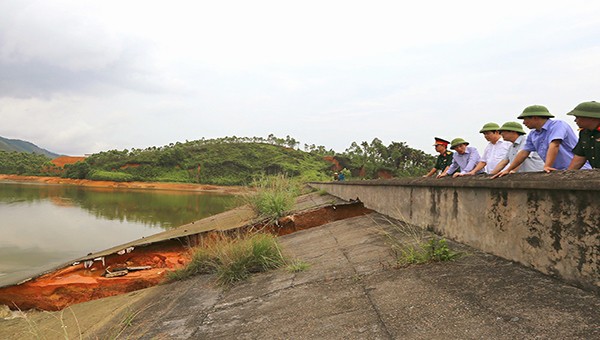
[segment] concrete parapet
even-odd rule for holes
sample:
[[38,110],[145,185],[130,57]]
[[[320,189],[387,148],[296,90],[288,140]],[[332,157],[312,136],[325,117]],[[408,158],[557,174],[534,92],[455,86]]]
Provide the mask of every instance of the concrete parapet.
[[600,293],[600,170],[561,171],[548,174],[542,173],[515,174],[502,178],[492,180],[484,175],[452,179],[410,178],[382,180],[310,183],[315,187],[346,200],[359,199],[369,208],[495,255],[520,263],[573,284]]

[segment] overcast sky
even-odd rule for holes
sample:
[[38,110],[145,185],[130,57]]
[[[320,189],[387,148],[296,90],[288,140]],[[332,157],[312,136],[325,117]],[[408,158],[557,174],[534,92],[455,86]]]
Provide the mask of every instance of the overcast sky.
[[304,144],[324,145],[341,153],[354,141],[402,141],[413,147],[433,154],[433,137],[463,137],[482,150],[486,142],[478,131],[486,122],[514,121],[524,107],[534,104],[546,105],[557,117],[575,126],[567,112],[583,101],[600,100],[600,2],[594,1],[450,1],[260,1],[110,1],[0,0],[0,136],[30,141],[55,153],[78,155],[112,149],[144,148],[205,137],[289,135]]

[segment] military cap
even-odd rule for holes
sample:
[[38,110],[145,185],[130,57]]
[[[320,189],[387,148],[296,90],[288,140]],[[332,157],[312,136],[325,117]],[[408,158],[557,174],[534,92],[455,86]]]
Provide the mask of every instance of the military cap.
[[516,122],[506,122],[497,130],[502,131],[512,131],[516,132],[520,134],[526,134],[526,133],[523,129],[522,125],[520,123]]
[[571,115],[579,117],[600,118],[600,103],[593,101],[585,102],[581,103],[574,108],[571,112],[567,113],[567,115]]
[[463,138],[456,138],[452,140],[451,145],[451,149],[455,149],[456,146],[463,144],[469,145],[468,141],[467,143]]
[[479,132],[482,133],[488,131],[498,131],[500,126],[496,123],[490,122],[491,123],[486,123]]
[[451,143],[450,142],[444,139],[438,137],[434,137],[435,141],[434,146],[437,145],[442,145],[446,146]]
[[533,105],[525,108],[520,116],[518,116],[518,119],[522,119],[526,117],[531,117],[535,116],[542,117],[554,118],[554,115],[551,114],[545,106],[539,105]]

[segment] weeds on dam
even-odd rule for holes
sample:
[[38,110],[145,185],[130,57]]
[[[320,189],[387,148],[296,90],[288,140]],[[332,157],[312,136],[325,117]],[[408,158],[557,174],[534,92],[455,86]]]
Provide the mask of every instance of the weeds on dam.
[[310,266],[310,264],[300,260],[294,260],[286,266],[286,270],[292,273],[296,273],[301,272],[307,270]]
[[299,183],[283,175],[277,175],[275,176],[267,176],[256,179],[252,184],[256,191],[243,197],[244,203],[249,204],[252,208],[260,217],[265,218],[271,223],[274,223],[288,211],[292,209],[294,205],[296,197],[300,194],[301,190]]
[[247,279],[251,273],[262,272],[284,266],[286,262],[275,236],[268,234],[249,234],[234,236],[228,236],[219,233],[219,236],[208,240],[194,251],[191,262],[185,268],[167,273],[167,280],[180,280],[196,274],[216,274],[218,282],[223,285],[227,285]]
[[405,245],[391,247],[396,257],[396,264],[400,267],[407,266],[413,264],[421,264],[431,262],[449,261],[457,258],[462,255],[460,252],[455,252],[449,248],[445,239],[441,238],[441,239],[434,238],[427,241],[421,242],[414,245]]
[[395,266],[404,267],[415,264],[422,264],[432,262],[438,262],[455,260],[465,254],[452,250],[444,238],[439,238],[419,228],[403,222],[386,220],[393,227],[391,232],[383,232],[391,245],[391,250],[396,260]]

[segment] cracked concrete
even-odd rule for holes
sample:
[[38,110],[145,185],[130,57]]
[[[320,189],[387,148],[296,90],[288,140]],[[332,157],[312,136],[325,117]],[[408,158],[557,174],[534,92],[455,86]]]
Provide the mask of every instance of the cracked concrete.
[[[600,298],[597,294],[576,288],[517,264],[450,242],[451,247],[466,252],[466,256],[451,262],[396,268],[386,232],[400,238],[407,236],[398,232],[397,225],[378,213],[339,221],[280,237],[283,252],[290,258],[299,259],[311,265],[307,271],[293,274],[282,269],[253,276],[247,281],[226,289],[216,286],[214,276],[201,276],[136,292],[135,296],[127,295],[88,302],[70,307],[79,320],[81,332],[74,332],[66,312],[64,324],[69,326],[71,336],[92,339],[119,338],[150,339],[446,339],[587,339],[600,338]],[[0,321],[0,338],[30,338],[21,319]],[[64,338],[63,334],[46,332],[42,338]],[[88,319],[98,320],[90,326]],[[21,333],[16,332],[20,323]]]

